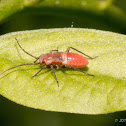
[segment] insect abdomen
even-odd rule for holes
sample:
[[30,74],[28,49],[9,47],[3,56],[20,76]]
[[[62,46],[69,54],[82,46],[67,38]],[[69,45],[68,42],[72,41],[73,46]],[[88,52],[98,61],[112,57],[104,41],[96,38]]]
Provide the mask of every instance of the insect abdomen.
[[67,62],[66,60],[67,63],[65,64],[75,68],[80,68],[84,67],[88,64],[88,60],[82,56],[78,54],[74,53],[64,53],[66,54],[66,58]]

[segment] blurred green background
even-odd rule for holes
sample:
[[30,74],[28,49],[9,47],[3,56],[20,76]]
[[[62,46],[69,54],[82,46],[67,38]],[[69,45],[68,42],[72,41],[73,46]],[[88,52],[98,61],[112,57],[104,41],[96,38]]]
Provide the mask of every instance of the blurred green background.
[[[72,22],[74,22],[74,28],[87,28],[103,30],[115,32],[125,34],[126,32],[126,0],[0,0],[0,33],[1,35],[12,32],[19,31],[39,29],[52,28],[60,28],[71,27]],[[3,126],[23,126],[21,125],[28,126],[48,126],[52,125],[57,126],[70,126],[68,125],[77,126],[89,125],[106,126],[122,126],[126,124],[126,111],[107,114],[99,115],[88,115],[53,112],[38,110],[19,105],[7,99],[0,95],[0,125]],[[118,121],[124,118],[124,122],[120,122]],[[117,123],[114,119],[118,119]]]

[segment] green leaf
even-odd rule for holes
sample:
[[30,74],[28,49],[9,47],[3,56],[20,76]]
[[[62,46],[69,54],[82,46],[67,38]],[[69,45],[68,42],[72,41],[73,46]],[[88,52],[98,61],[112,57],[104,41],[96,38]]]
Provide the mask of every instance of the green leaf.
[[45,0],[41,1],[40,0],[39,4],[36,5],[36,7],[48,7],[46,6],[50,7],[54,7],[57,8],[55,7],[66,8],[76,9],[83,10],[88,10],[92,11],[92,10],[96,12],[100,10],[104,10],[105,9],[113,3],[113,0],[103,0],[105,1],[99,0],[100,1],[96,0],[52,0],[48,1]]
[[[74,27],[84,27],[100,29],[124,33],[126,26],[126,18],[124,9],[121,9],[125,7],[124,0],[115,3],[115,0],[1,0],[0,3],[0,24],[4,23],[1,26],[0,29],[2,29],[2,33],[1,34],[7,33],[11,31],[16,31],[28,29],[45,28],[66,27],[70,26],[70,25],[73,20],[74,24]],[[121,6],[123,5],[124,7]],[[6,23],[4,22],[7,21]]]
[[[25,9],[26,8],[31,7],[30,12],[31,14],[31,9],[35,8],[39,8],[39,10],[36,12],[39,14],[41,12],[45,14],[45,13],[47,14],[50,10],[52,14],[52,10],[54,11],[55,9],[58,14],[57,8],[59,11],[62,7],[63,10],[63,8],[75,10],[86,10],[98,13],[102,11],[108,7],[113,3],[113,0],[97,1],[99,0],[84,0],[86,1],[78,0],[79,1],[75,0],[1,0],[0,3],[0,23],[1,23],[6,19],[16,13]],[[40,8],[43,9],[43,10],[40,11]],[[46,7],[47,9],[48,10],[44,10]]]
[[[49,69],[44,69],[40,74],[33,78],[31,78],[36,72],[40,70],[41,66],[40,65],[24,66],[13,69],[1,75],[0,76],[0,93],[5,97],[15,102],[29,107],[36,108],[44,110],[75,113],[98,114],[108,113],[112,112],[126,110],[126,36],[119,34],[115,33],[96,30],[76,28],[65,28],[63,29],[46,29],[30,31],[26,31],[11,33],[4,35],[0,37],[0,73],[9,68],[20,64],[29,63],[33,63],[35,59],[24,53],[19,47],[16,42],[15,38],[17,38],[22,47],[28,52],[35,56],[39,56],[42,54],[47,53],[51,50],[54,50],[58,48],[60,52],[65,52],[68,47],[71,46],[93,57],[98,56],[98,57],[92,60],[88,58],[89,64],[87,67],[80,69],[96,76],[94,77],[88,76],[72,69],[63,69],[55,70],[57,77],[59,81],[59,87],[58,87],[52,71]],[[71,50],[72,53],[76,51]]]
[[1,23],[7,18],[20,11],[24,9],[24,7],[30,6],[35,4],[39,2],[39,0],[0,0],[0,23]]
[[13,14],[14,14],[19,11],[23,9],[24,8],[23,5],[23,0],[1,0],[0,3],[0,23],[2,23],[5,19],[9,17]]

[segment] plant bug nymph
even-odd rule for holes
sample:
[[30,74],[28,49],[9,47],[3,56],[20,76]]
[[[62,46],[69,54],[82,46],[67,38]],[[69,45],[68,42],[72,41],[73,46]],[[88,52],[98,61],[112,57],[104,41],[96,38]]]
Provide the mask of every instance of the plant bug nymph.
[[[57,50],[51,50],[50,53],[43,54],[38,57],[32,55],[23,49],[16,38],[14,39],[18,42],[17,43],[22,50],[27,54],[32,57],[36,59],[35,60],[33,63],[21,64],[10,68],[2,72],[0,75],[12,69],[20,66],[29,65],[37,65],[39,64],[43,66],[36,74],[32,76],[32,78],[34,77],[40,72],[44,69],[47,68],[51,68],[53,72],[55,78],[57,82],[58,88],[59,86],[59,82],[56,75],[54,68],[60,69],[59,68],[59,66],[63,68],[64,68],[68,67],[81,72],[90,76],[95,76],[93,75],[92,75],[78,68],[82,68],[84,67],[88,64],[88,60],[84,57],[80,55],[75,53],[71,53],[70,50],[71,49],[72,49],[86,56],[91,59],[97,58],[95,57],[93,58],[90,56],[72,47],[68,47],[66,51],[64,52],[58,52],[58,48]],[[39,62],[36,61],[40,60],[39,61]]]

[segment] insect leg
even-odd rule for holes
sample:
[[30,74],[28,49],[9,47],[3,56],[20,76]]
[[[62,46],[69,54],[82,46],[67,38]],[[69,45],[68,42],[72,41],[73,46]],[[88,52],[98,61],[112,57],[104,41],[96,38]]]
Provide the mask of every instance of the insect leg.
[[10,68],[4,71],[0,74],[1,75],[6,72],[12,69],[20,66],[29,65],[36,65],[41,63],[28,63],[26,64],[21,64]]
[[46,65],[42,67],[36,74],[31,77],[32,79],[34,77],[44,69],[48,67]]
[[93,59],[99,56],[93,57],[92,57],[76,49],[72,47],[68,47],[66,51],[67,54],[70,50],[71,49],[72,49],[88,57],[92,59]]
[[86,72],[81,70],[82,69],[75,68],[68,65],[65,65],[65,66],[73,69],[83,73],[89,75],[90,76],[94,76],[95,78],[95,76]]
[[17,39],[17,38],[14,39],[18,42],[17,43],[22,50],[27,54],[36,59],[37,59],[39,58],[32,55],[23,49],[19,43]]
[[50,53],[54,52],[52,51],[58,52],[58,46],[56,50],[50,50]]
[[59,69],[59,65],[56,65],[56,68]]
[[53,68],[53,65],[50,65],[51,68],[53,72],[57,82],[58,87],[59,87],[59,83],[55,72]]
[[34,63],[38,62],[36,61],[39,60],[39,57],[34,61]]

